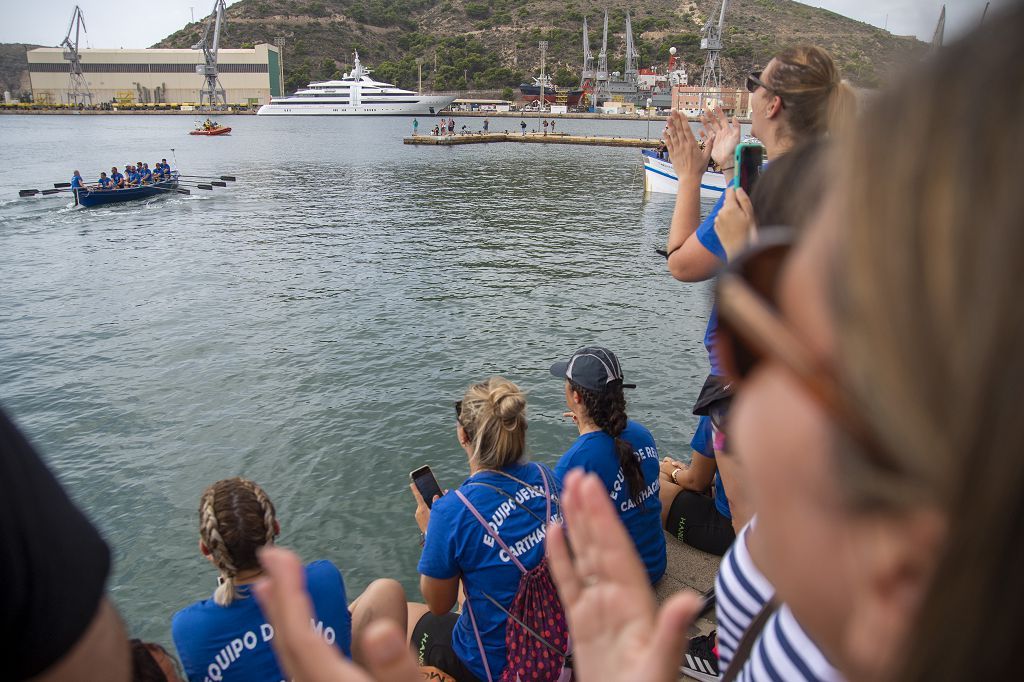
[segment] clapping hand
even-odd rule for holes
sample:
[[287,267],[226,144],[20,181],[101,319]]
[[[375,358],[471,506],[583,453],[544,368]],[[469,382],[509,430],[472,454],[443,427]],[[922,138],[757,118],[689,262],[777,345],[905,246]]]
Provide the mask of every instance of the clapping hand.
[[714,229],[727,255],[727,260],[731,261],[739,253],[756,240],[756,224],[752,204],[746,192],[741,188],[730,188],[726,190],[724,203],[715,218]]
[[741,139],[741,128],[736,116],[730,121],[720,108],[712,108],[700,117],[706,135],[712,140],[711,149],[711,158],[720,169],[727,169],[734,165],[734,158],[735,150]]
[[680,182],[699,183],[707,169],[712,151],[713,139],[709,138],[705,140],[705,145],[702,149],[687,120],[680,111],[673,111],[670,115],[663,136],[674,169]]
[[261,609],[274,630],[272,647],[288,678],[310,682],[417,682],[421,680],[416,660],[407,643],[406,634],[394,622],[384,619],[369,624],[361,641],[368,671],[345,659],[335,646],[328,644],[311,626],[314,613],[310,596],[306,590],[302,564],[295,554],[283,548],[268,546],[260,550],[260,560],[267,577],[253,587]]
[[[658,611],[647,573],[600,480],[577,470],[567,474],[561,500],[567,531],[557,524],[550,525],[547,536],[549,565],[565,609],[574,646],[575,671],[581,680],[671,682],[678,680],[688,629],[700,611],[701,601],[697,594],[686,592],[675,595]],[[571,535],[574,553],[570,555],[566,532]]]

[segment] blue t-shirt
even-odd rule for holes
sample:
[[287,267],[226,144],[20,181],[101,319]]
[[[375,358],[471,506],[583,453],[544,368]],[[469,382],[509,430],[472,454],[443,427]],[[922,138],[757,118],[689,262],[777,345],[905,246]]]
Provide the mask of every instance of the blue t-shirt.
[[152,172],[148,169],[144,169],[141,173],[142,179],[148,181],[152,179]]
[[[696,430],[690,444],[692,449],[703,456],[714,459],[715,455],[713,444],[713,428],[710,416],[701,416]],[[720,474],[717,470],[714,477],[715,497],[716,508],[720,514],[728,519],[732,518],[728,500]]]
[[100,186],[104,188],[108,188],[111,183],[111,178],[105,177],[100,177],[97,182]]
[[[522,573],[461,500],[452,492],[437,499],[432,508],[418,573],[432,578],[444,580],[462,576],[486,653],[492,679],[498,679],[506,665],[505,637],[507,616],[485,597],[484,592],[508,609],[518,589]],[[530,485],[526,486],[493,471],[480,471],[469,478],[458,488],[488,522],[527,570],[536,567],[544,556],[546,525],[539,520],[545,518],[547,502],[543,493],[544,485],[538,465],[527,463],[508,466],[502,471]],[[452,634],[454,652],[477,678],[487,680],[487,675],[467,608],[463,608]],[[558,484],[552,472],[545,468],[552,497],[551,511],[556,520],[561,519],[558,507]],[[498,487],[513,497],[513,501],[487,485]]]
[[139,177],[137,173],[132,171],[127,174],[127,183],[138,183]]
[[645,486],[635,504],[630,498],[628,486],[618,460],[613,438],[602,430],[581,435],[560,459],[554,471],[561,484],[569,470],[579,468],[597,474],[606,487],[623,523],[629,532],[646,566],[652,584],[661,579],[666,567],[666,546],[661,520],[659,457],[653,436],[646,428],[629,419],[621,437],[632,445],[634,453],[640,460]]
[[[700,243],[710,252],[724,263],[727,259],[726,253],[714,229],[715,219],[725,200],[724,192],[713,207],[711,211],[696,230],[696,235]],[[708,352],[711,366],[711,373],[719,376],[723,375],[714,345],[714,338],[717,327],[717,306],[712,306],[704,339],[704,344]]]
[[[238,588],[242,596],[226,607],[217,605],[212,598],[195,603],[176,613],[172,620],[173,639],[189,682],[281,682],[285,680],[272,649],[273,627],[267,623],[248,584]],[[332,562],[321,560],[305,566],[306,583],[313,603],[316,616],[313,626],[328,643],[333,643],[348,657],[351,650],[351,623],[342,575]]]
[[71,188],[82,188],[82,180],[80,176],[74,175],[71,180]]
[[171,170],[171,169],[169,164],[162,164],[162,167],[165,174],[170,174]]
[[115,184],[119,184],[125,177],[120,173],[115,173],[110,176],[111,181]]

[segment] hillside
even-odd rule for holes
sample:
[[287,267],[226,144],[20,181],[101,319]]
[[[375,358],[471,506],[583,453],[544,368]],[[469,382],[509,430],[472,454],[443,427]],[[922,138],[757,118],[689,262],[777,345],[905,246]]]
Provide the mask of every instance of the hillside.
[[[352,49],[358,49],[363,62],[374,68],[378,77],[406,87],[416,86],[416,57],[423,57],[424,86],[436,89],[496,89],[513,86],[539,71],[539,40],[549,40],[548,69],[562,85],[577,84],[582,56],[582,19],[589,16],[592,49],[596,57],[600,47],[602,14],[606,6],[610,11],[609,59],[612,70],[622,69],[624,51],[624,15],[630,9],[642,66],[666,63],[668,47],[676,45],[693,78],[698,76],[704,59],[699,49],[699,32],[709,14],[717,16],[718,0],[642,0],[634,3],[612,0],[607,5],[585,0],[347,0],[244,0],[230,6],[222,46],[239,48],[285,36],[284,60],[288,90],[307,84],[310,79],[334,77],[350,66]],[[876,27],[790,0],[733,0],[727,13],[723,72],[728,83],[739,83],[745,72],[766,62],[779,48],[799,43],[817,43],[832,51],[847,78],[857,85],[869,87],[883,83],[893,68],[924,49],[923,43],[912,38],[894,36]],[[167,37],[154,47],[189,47],[198,40],[203,26],[198,21]]]
[[16,96],[22,92],[26,93],[30,92],[30,85],[28,77],[26,51],[40,46],[36,45],[17,43],[0,43],[0,93],[7,90]]

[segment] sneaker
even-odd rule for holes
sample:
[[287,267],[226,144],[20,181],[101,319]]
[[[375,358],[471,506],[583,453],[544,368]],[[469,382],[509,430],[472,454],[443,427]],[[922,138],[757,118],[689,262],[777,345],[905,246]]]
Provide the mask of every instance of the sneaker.
[[714,644],[716,640],[716,631],[712,631],[711,635],[694,637],[689,640],[689,645],[680,671],[682,675],[702,682],[716,682],[719,678],[718,658],[714,650]]

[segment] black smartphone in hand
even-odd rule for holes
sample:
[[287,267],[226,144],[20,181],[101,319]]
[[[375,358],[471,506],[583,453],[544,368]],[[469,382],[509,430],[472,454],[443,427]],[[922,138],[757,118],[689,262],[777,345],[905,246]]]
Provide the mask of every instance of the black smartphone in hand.
[[749,197],[762,169],[764,148],[760,144],[752,143],[742,143],[737,146],[735,154],[735,172],[734,181],[736,187],[741,187]]
[[429,466],[425,465],[410,473],[410,479],[417,489],[426,504],[428,508],[432,508],[434,497],[444,495]]

